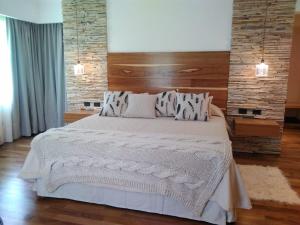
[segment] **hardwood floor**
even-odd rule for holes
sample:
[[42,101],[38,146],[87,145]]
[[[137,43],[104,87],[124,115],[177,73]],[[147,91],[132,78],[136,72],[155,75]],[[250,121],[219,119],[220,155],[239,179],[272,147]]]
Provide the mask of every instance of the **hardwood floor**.
[[[38,198],[35,193],[31,190],[31,184],[17,178],[18,173],[28,152],[31,138],[23,138],[11,144],[6,144],[0,148],[0,213],[5,225],[18,224],[62,224],[66,225],[70,224],[107,225],[193,225],[208,224],[205,223],[171,217],[115,208],[111,207],[65,200],[45,198]],[[236,161],[240,164],[253,164],[274,166],[278,166],[288,178],[294,190],[300,194],[300,130],[291,130],[285,130],[283,141],[283,150],[280,156],[241,154],[235,154]],[[253,205],[253,210],[239,210],[239,216],[236,224],[241,225],[300,225],[300,206],[289,206],[278,202],[260,201],[252,201]]]

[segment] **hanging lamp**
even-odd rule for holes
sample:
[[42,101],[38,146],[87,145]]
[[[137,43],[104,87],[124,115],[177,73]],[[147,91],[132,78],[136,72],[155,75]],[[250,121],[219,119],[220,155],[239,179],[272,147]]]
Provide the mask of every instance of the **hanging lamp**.
[[78,23],[78,13],[77,0],[76,3],[76,26],[77,42],[77,63],[78,64],[74,65],[74,74],[77,75],[83,75],[85,72],[84,67],[85,66],[80,63],[79,54],[80,56],[79,49],[79,40]]
[[260,63],[256,65],[256,76],[259,77],[267,77],[268,75],[269,66],[266,64],[265,63],[264,57],[265,51],[265,43],[266,29],[266,25],[268,14],[268,9],[269,7],[268,0],[265,0],[266,4],[265,15],[263,28],[264,28],[262,40],[262,54],[261,61]]

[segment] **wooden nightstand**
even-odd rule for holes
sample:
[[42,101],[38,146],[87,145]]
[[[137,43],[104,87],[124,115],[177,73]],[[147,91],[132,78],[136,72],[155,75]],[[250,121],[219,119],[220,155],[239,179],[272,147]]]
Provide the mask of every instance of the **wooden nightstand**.
[[234,128],[235,136],[240,136],[247,137],[251,136],[256,137],[280,137],[280,125],[274,120],[259,119],[239,118],[235,118],[234,121]]
[[71,123],[81,119],[92,115],[95,114],[99,113],[99,111],[95,110],[91,111],[83,110],[79,110],[81,111],[65,112],[64,115],[64,122],[67,123]]

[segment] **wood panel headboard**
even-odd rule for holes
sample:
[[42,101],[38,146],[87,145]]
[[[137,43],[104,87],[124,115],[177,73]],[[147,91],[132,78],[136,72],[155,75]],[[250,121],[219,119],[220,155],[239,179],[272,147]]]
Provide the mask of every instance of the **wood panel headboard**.
[[169,53],[108,53],[108,90],[127,90],[139,93],[147,92],[150,93],[156,93],[167,90],[172,90],[176,89],[180,92],[191,92],[196,93],[208,91],[214,98],[213,103],[226,110],[227,106],[229,67],[229,52],[171,52]]

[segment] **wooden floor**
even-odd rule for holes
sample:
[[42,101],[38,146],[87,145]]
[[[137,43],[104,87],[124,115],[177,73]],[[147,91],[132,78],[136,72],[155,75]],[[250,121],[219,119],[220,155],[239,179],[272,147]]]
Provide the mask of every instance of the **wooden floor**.
[[[115,225],[188,225],[196,224],[201,225],[205,223],[165,216],[158,215],[92,204],[78,202],[67,200],[62,200],[43,198],[37,198],[34,192],[31,191],[31,184],[17,178],[18,173],[28,152],[31,139],[27,139],[23,138],[12,144],[6,144],[0,148],[0,215],[3,219],[5,225],[16,224],[60,224]],[[240,164],[253,164],[277,166],[281,169],[288,178],[293,188],[300,194],[300,130],[285,130],[283,141],[283,150],[280,157],[274,156],[239,154],[235,155],[236,161]],[[239,210],[239,214],[238,221],[234,224],[243,225],[300,225],[300,206],[288,206],[280,203],[261,201],[252,201],[253,205],[253,210]]]

